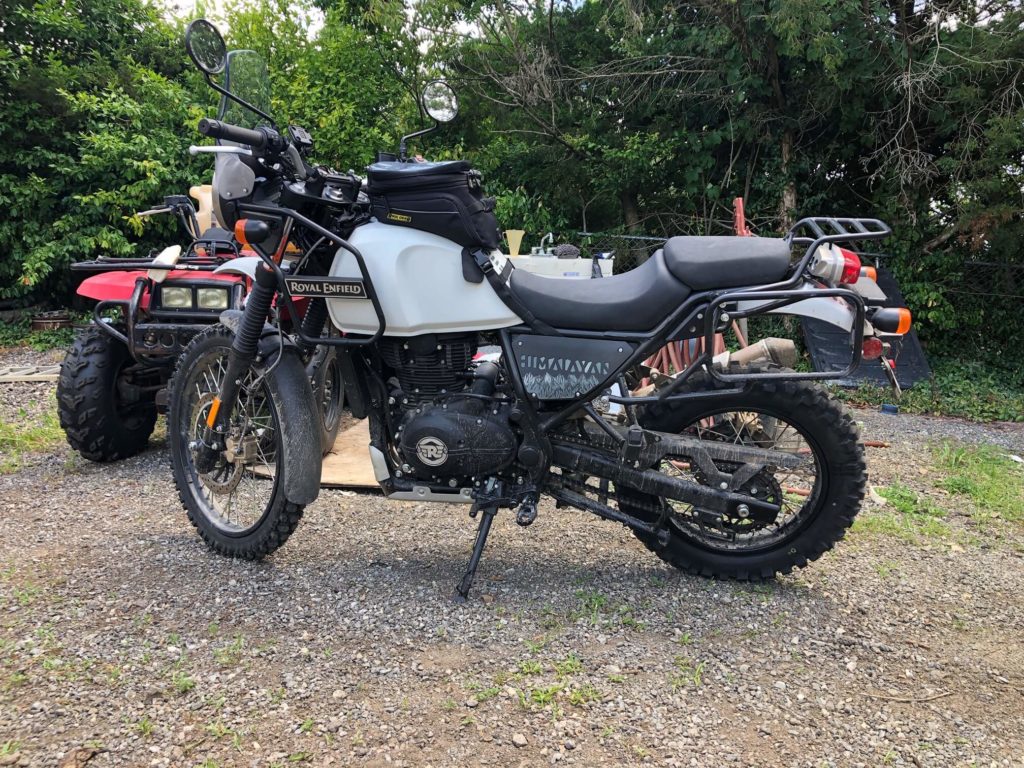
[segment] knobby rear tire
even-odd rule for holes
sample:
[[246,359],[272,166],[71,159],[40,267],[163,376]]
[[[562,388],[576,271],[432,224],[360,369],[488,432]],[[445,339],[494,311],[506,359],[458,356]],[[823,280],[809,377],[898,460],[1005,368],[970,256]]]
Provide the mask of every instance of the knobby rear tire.
[[[804,567],[820,557],[842,539],[854,520],[864,496],[867,478],[864,458],[856,426],[849,414],[820,387],[806,382],[784,381],[763,381],[755,384],[745,393],[702,401],[674,403],[640,415],[643,426],[652,430],[676,433],[713,412],[765,409],[800,429],[819,446],[824,465],[820,469],[825,485],[805,523],[792,535],[771,548],[751,553],[716,551],[700,544],[679,527],[670,525],[671,535],[667,546],[661,546],[655,537],[637,532],[639,540],[657,556],[679,570],[700,576],[741,581],[760,581]],[[657,517],[651,512],[631,505],[624,499],[619,502],[623,511],[651,522]],[[695,377],[688,389],[709,389],[709,383],[702,377]],[[636,496],[648,504],[658,501],[653,496]]]

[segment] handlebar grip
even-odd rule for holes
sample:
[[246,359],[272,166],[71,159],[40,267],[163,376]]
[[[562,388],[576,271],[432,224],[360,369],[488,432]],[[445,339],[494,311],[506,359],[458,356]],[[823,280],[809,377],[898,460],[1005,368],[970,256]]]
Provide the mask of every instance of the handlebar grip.
[[203,118],[198,125],[198,131],[202,134],[212,138],[225,140],[250,146],[254,149],[263,149],[267,142],[267,135],[264,131],[248,129],[215,120]]

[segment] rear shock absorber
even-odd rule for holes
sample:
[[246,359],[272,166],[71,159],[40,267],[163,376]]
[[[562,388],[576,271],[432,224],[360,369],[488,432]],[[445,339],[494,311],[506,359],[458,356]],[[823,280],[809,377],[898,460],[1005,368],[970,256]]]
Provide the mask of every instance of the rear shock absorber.
[[273,270],[265,264],[261,264],[255,273],[254,284],[244,309],[242,318],[230,349],[226,370],[218,395],[214,400],[208,413],[203,438],[195,447],[195,467],[201,473],[210,472],[216,464],[217,457],[224,448],[224,437],[229,431],[230,415],[234,408],[244,375],[256,358],[259,341],[277,289],[277,279]]

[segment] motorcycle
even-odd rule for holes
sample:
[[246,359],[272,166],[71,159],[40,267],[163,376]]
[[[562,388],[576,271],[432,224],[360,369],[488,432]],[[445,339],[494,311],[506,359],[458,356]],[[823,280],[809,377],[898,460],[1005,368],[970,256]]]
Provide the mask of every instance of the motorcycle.
[[[535,522],[541,496],[627,526],[651,552],[678,569],[711,577],[758,581],[808,565],[843,537],[864,497],[866,469],[854,422],[815,380],[845,378],[865,356],[909,330],[909,312],[871,307],[850,286],[860,278],[860,261],[838,244],[879,239],[891,230],[876,219],[804,219],[785,237],[672,237],[639,268],[598,280],[548,279],[517,268],[500,251],[492,200],[483,196],[480,175],[463,161],[410,162],[406,144],[456,118],[458,101],[450,86],[438,80],[424,88],[423,109],[435,124],[402,138],[396,154],[381,153],[367,169],[368,209],[337,189],[348,178],[306,162],[313,140],[295,125],[282,132],[241,87],[223,88],[215,79],[229,54],[217,28],[199,19],[186,29],[186,50],[211,87],[250,114],[248,125],[203,119],[198,130],[218,143],[193,149],[215,156],[214,207],[241,243],[252,249],[252,288],[243,310],[226,310],[218,324],[195,336],[181,356],[171,383],[169,434],[174,480],[188,516],[210,548],[224,555],[258,560],[284,544],[319,491],[321,467],[312,390],[301,363],[304,348],[327,345],[336,348],[353,417],[369,419],[369,458],[387,499],[467,504],[479,521],[475,544],[454,598],[467,599],[496,511],[510,508],[521,527]],[[669,341],[702,337],[704,350],[734,320],[772,312],[819,316],[849,333],[851,362],[843,372],[781,369],[769,351],[728,361],[701,351],[683,370],[655,372],[642,363]],[[330,319],[340,336],[311,335],[306,325],[286,334],[278,317],[301,296]],[[287,242],[298,242],[301,259],[283,258]],[[500,348],[500,354],[477,355],[484,345]]]
[[[209,187],[193,187],[190,191],[200,204],[199,213],[187,195],[165,196],[163,205],[137,214],[141,217],[164,214],[176,215],[189,241],[184,250],[180,245],[169,246],[150,258],[103,258],[71,264],[72,271],[88,275],[77,287],[77,294],[95,302],[91,326],[77,336],[65,355],[57,388],[59,420],[70,446],[86,459],[101,463],[132,457],[145,449],[159,414],[167,412],[168,384],[176,360],[190,340],[200,331],[218,322],[221,311],[244,307],[251,277],[243,261],[254,254],[239,248],[231,233],[215,224],[209,214]],[[324,347],[307,356],[306,366],[320,411],[322,449],[325,454],[332,449],[340,427],[344,405],[341,373],[333,347]],[[225,66],[225,83],[230,82],[230,72],[242,78],[249,70],[250,51],[234,51]],[[306,304],[299,302],[296,317],[303,318]],[[221,116],[230,110],[227,101],[221,105]],[[312,331],[318,334],[325,324],[321,315],[320,326]]]

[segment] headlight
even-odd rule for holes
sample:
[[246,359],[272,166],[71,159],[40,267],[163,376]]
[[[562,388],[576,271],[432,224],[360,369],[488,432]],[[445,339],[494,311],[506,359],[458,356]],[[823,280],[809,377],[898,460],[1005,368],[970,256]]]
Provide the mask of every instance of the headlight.
[[192,289],[188,287],[181,287],[165,286],[161,288],[161,306],[165,308],[184,309],[190,309],[193,305]]
[[202,309],[221,310],[228,308],[228,290],[221,288],[199,288],[197,291],[197,306]]

